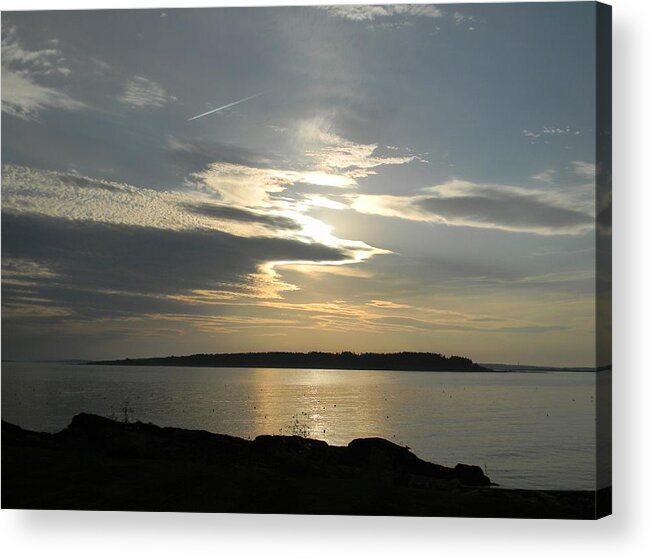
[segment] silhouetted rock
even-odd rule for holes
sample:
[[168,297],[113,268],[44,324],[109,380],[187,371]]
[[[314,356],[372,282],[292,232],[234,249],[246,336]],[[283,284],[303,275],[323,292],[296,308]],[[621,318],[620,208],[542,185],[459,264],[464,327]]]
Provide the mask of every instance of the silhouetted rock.
[[[403,483],[408,483],[410,476],[416,475],[446,480],[457,479],[454,469],[427,462],[420,459],[406,448],[381,438],[367,438],[352,440],[347,447],[349,458],[354,464],[367,472],[383,472],[385,476],[390,476],[394,482]],[[479,485],[491,485],[490,479],[485,482]]]
[[[258,436],[254,441],[197,430],[162,428],[152,424],[120,422],[92,414],[82,413],[75,416],[68,427],[55,435],[39,434],[39,442],[45,435],[51,445],[56,444],[61,448],[93,451],[124,458],[150,458],[187,461],[244,463],[271,466],[295,472],[304,472],[335,477],[342,475],[369,476],[397,483],[408,483],[411,474],[447,480],[455,480],[465,485],[487,486],[492,484],[478,466],[460,465],[450,468],[423,461],[405,448],[381,438],[354,439],[345,447],[330,446],[326,442],[297,436],[267,435]],[[29,432],[8,424],[8,430],[19,429],[20,435],[13,434],[12,445],[22,438],[35,437]]]
[[[165,428],[143,423],[124,423],[89,414],[78,414],[67,428],[56,434],[32,432],[2,421],[2,501],[5,508],[301,513],[543,517],[554,518],[592,518],[595,514],[595,494],[591,492],[552,492],[491,489],[491,481],[478,466],[459,464],[452,469],[424,461],[405,448],[380,438],[355,439],[345,447],[331,446],[322,441],[292,436],[259,436],[254,441],[197,430]],[[600,504],[600,511],[606,510],[610,493],[606,492]]]
[[477,486],[490,485],[491,483],[489,478],[485,475],[480,467],[472,465],[461,464],[457,464],[454,469],[457,478],[462,485],[473,486]]
[[51,434],[28,431],[3,420],[2,423],[2,445],[15,446],[55,447],[55,443]]

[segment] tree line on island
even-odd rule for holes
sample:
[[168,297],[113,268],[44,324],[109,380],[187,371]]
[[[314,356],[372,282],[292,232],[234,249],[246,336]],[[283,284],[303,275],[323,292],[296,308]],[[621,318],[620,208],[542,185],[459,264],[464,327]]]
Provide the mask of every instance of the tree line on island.
[[264,352],[242,353],[200,354],[193,355],[144,358],[90,362],[97,365],[154,366],[238,367],[247,368],[304,368],[321,369],[378,370],[431,371],[475,372],[492,370],[478,365],[468,358],[454,355],[447,357],[438,353],[414,352],[382,353],[357,353],[345,351],[340,353],[320,352]]

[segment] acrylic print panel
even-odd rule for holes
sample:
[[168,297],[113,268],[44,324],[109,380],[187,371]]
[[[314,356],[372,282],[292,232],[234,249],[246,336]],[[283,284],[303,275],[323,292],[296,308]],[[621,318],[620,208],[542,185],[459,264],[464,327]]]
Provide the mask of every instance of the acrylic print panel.
[[9,508],[557,518],[596,518],[610,513],[610,252],[610,7],[592,2],[5,12],[2,26],[2,505]]

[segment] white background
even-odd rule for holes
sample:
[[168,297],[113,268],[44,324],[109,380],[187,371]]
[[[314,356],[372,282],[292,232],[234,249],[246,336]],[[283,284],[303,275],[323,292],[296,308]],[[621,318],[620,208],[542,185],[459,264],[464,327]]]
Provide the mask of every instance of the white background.
[[[407,557],[411,555],[438,556],[444,558],[471,557],[490,558],[587,557],[651,557],[651,401],[651,342],[649,325],[651,278],[648,216],[651,206],[649,171],[651,164],[650,76],[651,60],[651,3],[646,0],[612,0],[614,28],[614,284],[614,411],[613,415],[614,515],[599,521],[565,521],[433,518],[311,517],[307,516],[23,511],[2,510],[0,514],[0,545],[5,557],[87,558],[196,558],[208,556],[320,557]],[[148,0],[0,0],[1,10],[160,7],[183,6],[178,1]],[[190,6],[245,5],[272,5],[279,2],[259,0],[254,2],[192,0]],[[282,4],[307,4],[316,2],[289,1]]]

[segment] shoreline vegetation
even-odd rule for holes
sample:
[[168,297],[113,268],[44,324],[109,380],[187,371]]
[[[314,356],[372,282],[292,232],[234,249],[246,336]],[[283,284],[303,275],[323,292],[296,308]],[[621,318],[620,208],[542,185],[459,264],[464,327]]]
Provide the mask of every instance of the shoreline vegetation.
[[291,352],[224,353],[218,354],[197,354],[185,356],[175,356],[84,362],[84,364],[123,366],[173,366],[257,368],[367,370],[415,371],[436,372],[489,372],[493,370],[480,365],[465,357],[455,356],[448,357],[437,353],[406,352],[392,353],[355,353],[346,351],[339,353],[317,352],[297,353]]
[[2,460],[3,508],[204,512],[449,516],[592,519],[610,513],[611,491],[550,491],[496,488],[479,466],[459,464],[452,469],[422,460],[406,448],[380,438],[355,439],[344,447],[332,446],[322,441],[295,436],[265,435],[249,440],[206,432],[127,422],[84,413],[76,415],[68,427],[54,434],[29,431],[2,421]]

